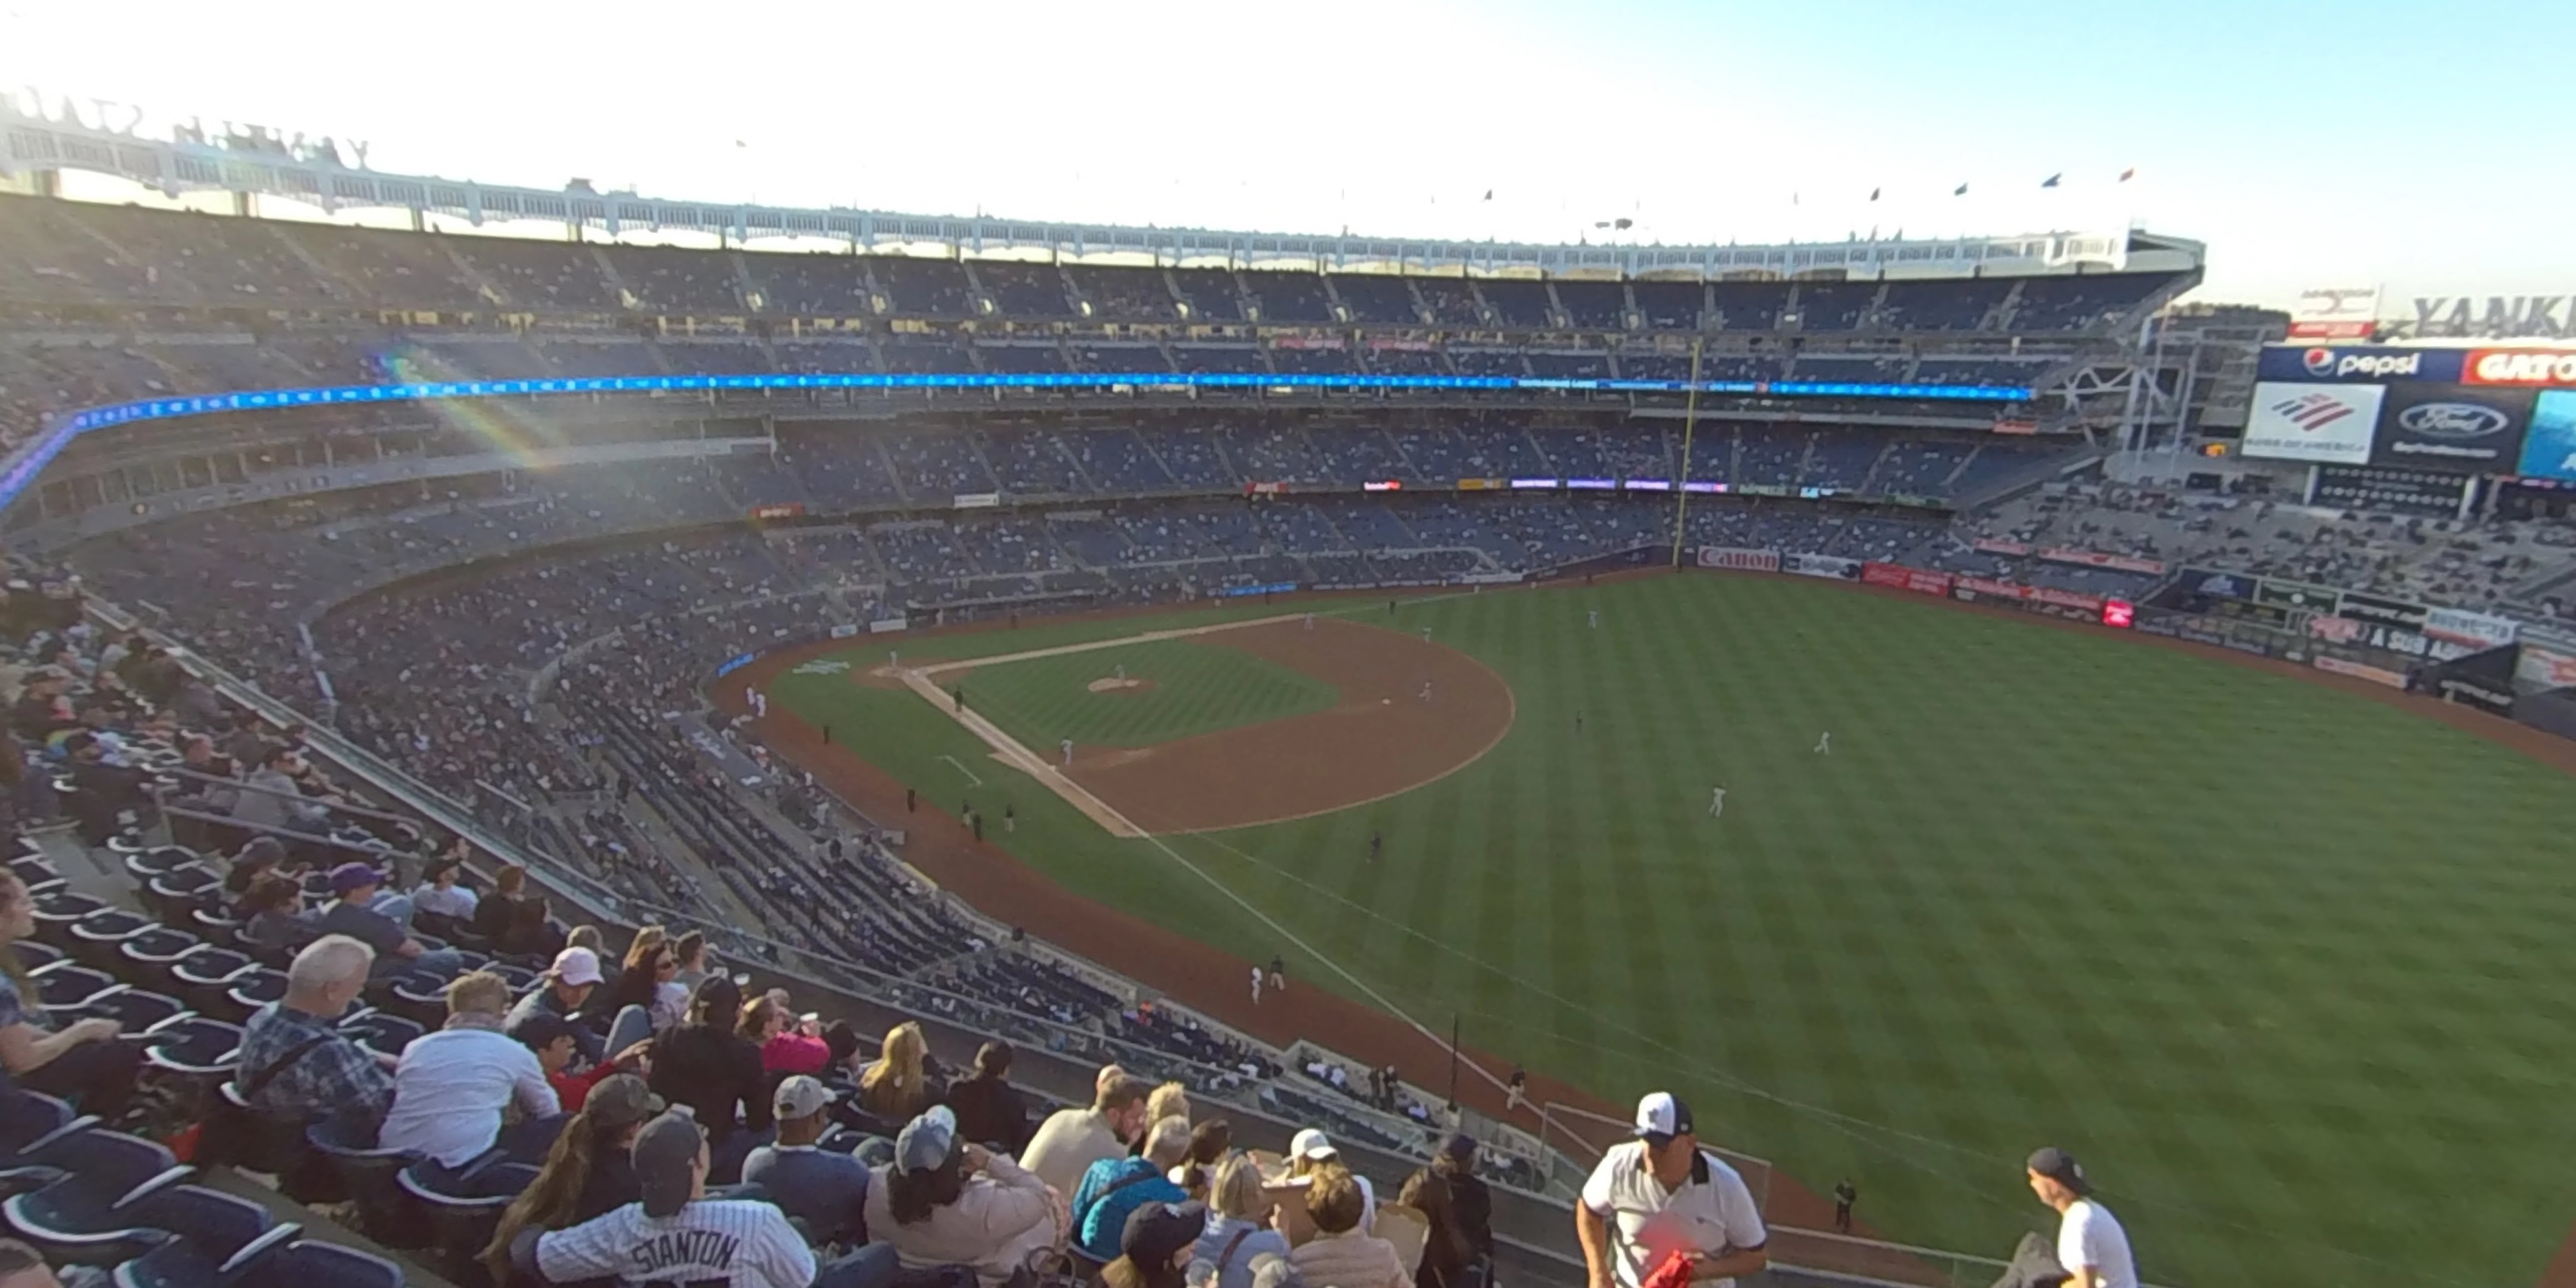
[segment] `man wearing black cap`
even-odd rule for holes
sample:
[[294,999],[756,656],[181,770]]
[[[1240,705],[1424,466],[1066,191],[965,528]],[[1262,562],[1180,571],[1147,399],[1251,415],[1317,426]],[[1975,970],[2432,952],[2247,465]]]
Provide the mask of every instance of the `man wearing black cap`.
[[1636,1140],[1609,1149],[1587,1182],[1575,1211],[1578,1236],[1586,1258],[1589,1288],[1639,1288],[1667,1261],[1679,1256],[1692,1262],[1692,1281],[1733,1288],[1734,1276],[1754,1274],[1767,1267],[1767,1232],[1748,1187],[1732,1167],[1698,1146],[1690,1108],[1668,1092],[1644,1096],[1636,1114]]
[[2108,1209],[2090,1197],[2091,1186],[2081,1166],[2064,1150],[2050,1146],[2033,1152],[2026,1165],[2029,1186],[2042,1203],[2059,1212],[2061,1221],[2056,1243],[2057,1260],[2066,1273],[2065,1288],[2139,1288],[2140,1283],[2124,1229]]

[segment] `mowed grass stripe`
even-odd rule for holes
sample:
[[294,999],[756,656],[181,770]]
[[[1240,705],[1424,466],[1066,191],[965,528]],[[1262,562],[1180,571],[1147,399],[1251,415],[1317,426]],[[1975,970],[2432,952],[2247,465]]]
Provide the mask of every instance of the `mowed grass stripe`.
[[[2137,644],[1796,582],[1706,577],[1479,596],[1408,607],[1387,621],[1476,654],[1513,684],[1521,721],[1493,754],[1449,779],[1366,809],[1223,836],[1251,856],[1213,870],[1427,1019],[1456,1010],[1472,1044],[1581,1081],[1615,1102],[1661,1084],[1696,1096],[1725,1139],[1821,1187],[1852,1173],[1874,1224],[1917,1242],[1993,1251],[2042,1218],[2019,1184],[2018,1157],[2044,1140],[2086,1155],[2159,1282],[2337,1281],[2400,1284],[2530,1282],[2576,1201],[2562,1104],[2576,1045],[2576,1000],[2558,986],[2576,960],[2562,927],[2576,910],[2562,821],[2576,806],[2568,779],[2497,747],[2353,697]],[[1080,887],[1232,948],[1268,939],[1196,899],[1079,820],[1023,811],[1021,853]],[[1710,775],[1733,789],[1716,846],[1699,844]],[[1387,831],[1385,872],[1364,872],[1368,826]],[[908,747],[891,750],[918,773],[949,773]],[[1833,757],[1807,750],[1830,727]]]

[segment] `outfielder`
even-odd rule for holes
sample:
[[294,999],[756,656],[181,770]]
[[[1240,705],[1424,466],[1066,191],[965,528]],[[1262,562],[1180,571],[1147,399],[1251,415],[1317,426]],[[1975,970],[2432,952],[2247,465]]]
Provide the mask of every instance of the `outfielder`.
[[1599,624],[1599,611],[1597,609],[1588,611],[1588,624],[1590,628],[1597,629]]
[[1722,817],[1727,791],[1723,786],[1712,786],[1712,797],[1708,815],[1712,819]]
[[1251,1000],[1255,1006],[1259,1004],[1264,983],[1264,972],[1257,964],[1251,967],[1250,985],[1251,991]]
[[1830,754],[1830,731],[1820,733],[1820,739],[1812,751],[1816,754]]

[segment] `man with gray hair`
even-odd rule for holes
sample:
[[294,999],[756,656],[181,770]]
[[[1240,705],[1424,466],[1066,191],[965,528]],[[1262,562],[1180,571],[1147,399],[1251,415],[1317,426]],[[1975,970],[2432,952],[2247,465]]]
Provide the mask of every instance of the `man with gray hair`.
[[305,947],[290,963],[286,995],[260,1008],[246,1024],[234,1082],[254,1110],[284,1118],[307,1119],[333,1113],[344,1114],[371,1139],[392,1104],[394,1085],[390,1060],[360,1046],[336,1027],[368,982],[375,953],[364,943],[346,936],[328,934]]
[[1192,1126],[1186,1117],[1172,1116],[1156,1121],[1147,1132],[1143,1156],[1103,1159],[1089,1166],[1071,1202],[1075,1246],[1086,1255],[1104,1263],[1118,1258],[1128,1217],[1139,1209],[1158,1202],[1179,1203],[1187,1201],[1187,1194],[1168,1175],[1188,1157],[1192,1142]]

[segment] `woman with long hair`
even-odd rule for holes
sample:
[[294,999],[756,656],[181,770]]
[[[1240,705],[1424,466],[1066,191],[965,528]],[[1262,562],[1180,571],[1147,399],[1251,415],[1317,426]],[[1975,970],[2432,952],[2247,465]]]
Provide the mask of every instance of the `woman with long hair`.
[[631,1165],[628,1149],[641,1126],[659,1107],[639,1077],[619,1073],[593,1086],[582,1110],[567,1123],[554,1142],[535,1180],[505,1211],[483,1257],[497,1285],[511,1283],[509,1252],[512,1242],[523,1229],[556,1230],[576,1225],[641,1198],[640,1184]]
[[859,1106],[869,1114],[885,1123],[908,1121],[926,1110],[934,1100],[928,1084],[926,1039],[918,1023],[907,1021],[887,1031],[879,1059],[864,1070],[859,1079]]
[[1291,1248],[1285,1235],[1269,1227],[1269,1218],[1276,1205],[1264,1187],[1259,1165],[1247,1155],[1231,1154],[1215,1165],[1209,1192],[1210,1215],[1194,1256],[1211,1264],[1216,1272],[1214,1288],[1253,1288],[1253,1261],[1264,1256],[1288,1257]]
[[973,1269],[984,1288],[996,1288],[1026,1266],[1033,1254],[1062,1248],[1070,1222],[1062,1201],[1044,1182],[1009,1158],[957,1138],[955,1118],[945,1107],[934,1107],[906,1124],[896,1138],[894,1160],[872,1169],[862,1212],[872,1241],[893,1244],[906,1270],[927,1270],[959,1264]]
[[692,998],[686,1020],[654,1038],[649,1081],[651,1089],[675,1106],[687,1106],[708,1135],[711,1151],[710,1184],[734,1184],[745,1156],[774,1133],[774,1109],[758,1046],[735,1032],[744,1007],[739,988],[727,976],[708,977]]
[[688,993],[675,983],[679,960],[669,945],[666,929],[655,924],[640,928],[628,947],[620,968],[620,974],[605,1009],[611,1016],[631,1006],[643,1009],[650,1021],[650,1032],[658,1035],[680,1022]]
[[1208,1202],[1215,1166],[1232,1153],[1231,1125],[1223,1118],[1212,1118],[1197,1125],[1191,1132],[1189,1152],[1183,1163],[1173,1169],[1170,1179],[1182,1188],[1192,1201]]
[[1209,1222],[1205,1205],[1196,1203],[1151,1203],[1137,1209],[1127,1219],[1120,1240],[1120,1256],[1104,1265],[1099,1279],[1104,1288],[1186,1288],[1187,1272],[1198,1238]]
[[20,1087],[75,1101],[83,1112],[116,1124],[131,1099],[141,1059],[141,1048],[115,1040],[122,1034],[118,1021],[105,1018],[83,1019],[57,1030],[45,1009],[40,988],[21,963],[14,945],[36,935],[35,896],[17,875],[0,869],[0,1066]]
[[526,869],[513,863],[502,867],[495,873],[493,893],[479,900],[471,928],[477,934],[488,940],[497,942],[508,936],[516,925],[525,896]]

